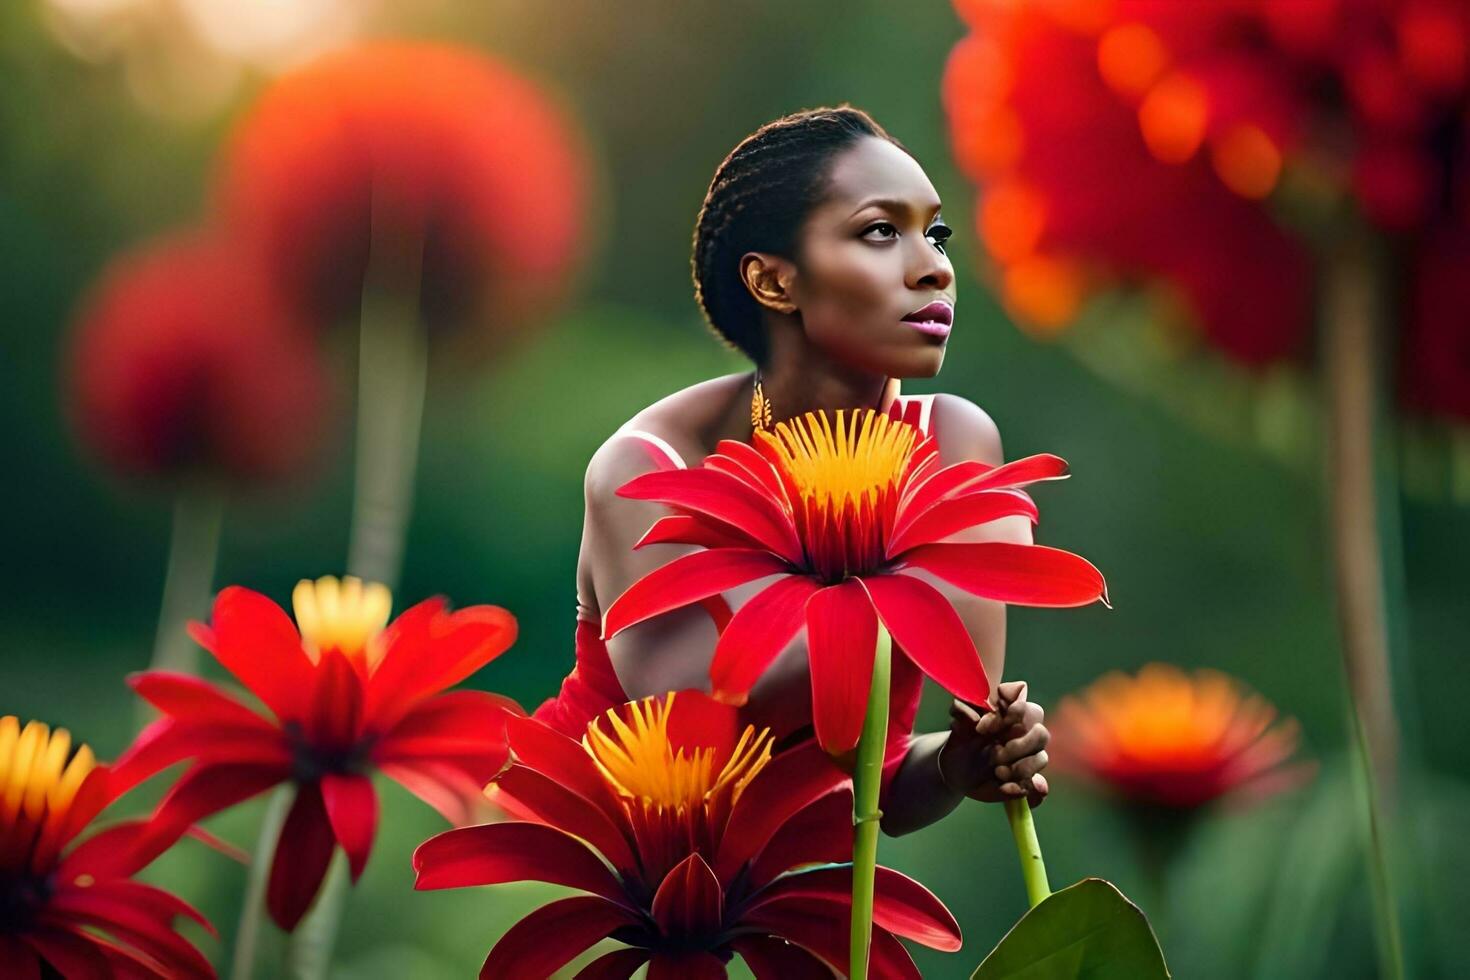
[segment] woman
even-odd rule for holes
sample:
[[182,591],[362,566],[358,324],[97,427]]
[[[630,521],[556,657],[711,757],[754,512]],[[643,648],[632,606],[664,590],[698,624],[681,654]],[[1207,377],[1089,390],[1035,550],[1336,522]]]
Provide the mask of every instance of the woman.
[[[967,400],[951,395],[901,397],[899,378],[933,376],[940,370],[952,321],[955,289],[938,195],[916,160],[864,112],[843,107],[800,112],[769,123],[738,145],[717,169],[696,224],[692,263],[697,296],[715,334],[751,358],[756,370],[705,381],[666,397],[635,415],[597,451],[587,470],[585,524],[578,569],[578,667],[537,716],[578,735],[593,715],[625,700],[683,688],[706,688],[718,629],[764,582],[731,591],[705,608],[677,610],[625,631],[606,644],[599,639],[601,614],[631,583],[690,548],[664,544],[633,551],[633,545],[666,510],[656,504],[619,498],[616,489],[648,470],[699,463],[723,439],[751,440],[754,427],[815,410],[887,408],[898,398],[906,417],[935,435],[942,461],[1002,462],[999,434],[987,415]],[[906,833],[943,817],[965,796],[992,801],[1028,795],[1034,807],[1044,798],[1047,733],[1039,706],[1027,701],[1024,681],[999,685],[994,713],[955,702],[950,731],[911,736],[922,680],[905,658],[895,658],[882,827],[890,834]],[[794,740],[810,735],[810,691],[804,640],[785,650],[752,691],[746,709],[751,722]],[[1000,678],[1004,661],[1005,605],[969,595],[928,577],[953,602],[976,643],[989,678]],[[957,540],[1030,541],[1030,524],[1022,517],[988,524]]]

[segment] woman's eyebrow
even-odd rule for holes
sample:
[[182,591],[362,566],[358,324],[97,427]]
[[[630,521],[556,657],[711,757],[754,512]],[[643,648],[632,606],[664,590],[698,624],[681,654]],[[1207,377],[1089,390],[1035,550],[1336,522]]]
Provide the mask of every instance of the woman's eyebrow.
[[[865,201],[851,213],[850,218],[864,210],[873,207],[881,207],[891,212],[898,213],[907,213],[915,209],[910,203],[902,200],[891,198],[873,198]],[[933,216],[938,216],[942,206],[936,201],[925,210]]]

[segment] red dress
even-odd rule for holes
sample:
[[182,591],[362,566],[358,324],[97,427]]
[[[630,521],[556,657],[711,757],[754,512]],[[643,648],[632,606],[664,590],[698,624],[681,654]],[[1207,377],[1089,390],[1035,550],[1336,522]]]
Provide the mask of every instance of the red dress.
[[[559,693],[538,707],[533,716],[570,737],[580,739],[591,721],[608,710],[629,700],[614,670],[605,642],[601,638],[601,615],[594,604],[579,596],[575,639],[576,665],[563,682]],[[893,656],[892,661],[889,725],[883,780],[884,791],[906,755],[922,693],[922,675],[906,656]],[[899,396],[890,410],[929,435],[931,428],[932,395]],[[621,436],[641,440],[658,469],[685,468],[684,461],[668,442],[653,434],[637,430],[625,430]],[[813,736],[810,718],[796,718],[787,730],[773,732],[779,746],[788,747]],[[703,602],[718,630],[722,630],[732,614],[723,597],[717,596]]]

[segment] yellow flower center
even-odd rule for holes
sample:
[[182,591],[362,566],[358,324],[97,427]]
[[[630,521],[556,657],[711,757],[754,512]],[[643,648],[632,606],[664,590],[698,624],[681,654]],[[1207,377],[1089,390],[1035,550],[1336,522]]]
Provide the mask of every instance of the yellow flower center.
[[81,745],[73,755],[71,735],[66,729],[50,730],[47,725],[33,720],[21,728],[17,716],[0,717],[0,868],[19,871],[28,867],[38,873],[45,870],[56,855],[73,801],[88,775],[97,767],[95,756],[87,745]]
[[346,576],[339,581],[335,576],[324,576],[315,581],[301,580],[295,588],[292,596],[296,622],[307,654],[316,662],[324,652],[335,649],[351,659],[362,659],[370,670],[376,667],[383,653],[379,638],[391,614],[391,591],[380,583],[365,583],[356,577]]
[[813,571],[834,582],[849,575],[873,571],[882,561],[887,534],[891,529],[900,485],[921,435],[914,426],[869,409],[852,412],[836,411],[835,423],[823,412],[810,413],[778,424],[773,432],[757,432],[757,439],[780,473],[793,499],[797,529]]
[[590,725],[582,743],[611,787],[621,795],[651,811],[690,810],[726,796],[731,805],[771,758],[773,740],[767,728],[758,734],[753,726],[747,726],[725,764],[716,771],[714,747],[674,750],[668,734],[668,717],[676,695],[670,692],[664,699],[650,698],[630,705],[626,721],[612,710]]

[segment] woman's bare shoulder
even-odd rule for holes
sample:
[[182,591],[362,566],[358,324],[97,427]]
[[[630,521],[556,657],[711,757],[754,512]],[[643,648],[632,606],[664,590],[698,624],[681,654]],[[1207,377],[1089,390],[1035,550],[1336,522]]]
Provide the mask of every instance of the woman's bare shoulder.
[[989,414],[965,397],[948,393],[939,393],[934,396],[932,411],[932,424],[940,445],[941,456],[951,460],[974,459],[989,463],[998,464],[1004,460],[1000,432]]
[[697,436],[721,412],[733,393],[750,383],[747,372],[712,378],[673,392],[636,413],[607,438],[593,455],[587,469],[585,485],[588,502],[610,500],[618,487],[632,478],[657,467],[648,439],[630,436],[635,432],[646,434],[664,443],[686,461],[701,459],[705,453]]

